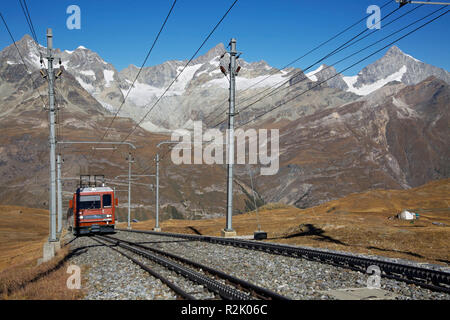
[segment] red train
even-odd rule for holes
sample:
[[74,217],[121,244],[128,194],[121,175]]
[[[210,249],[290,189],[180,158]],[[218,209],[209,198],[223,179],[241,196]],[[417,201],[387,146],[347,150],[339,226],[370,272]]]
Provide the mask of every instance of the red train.
[[98,187],[98,176],[94,176],[94,183],[91,183],[90,175],[82,177],[89,177],[87,184],[80,176],[80,184],[73,196],[73,199],[69,201],[69,208],[68,217],[69,225],[75,235],[95,233],[109,233],[114,232],[115,224],[115,209],[118,204],[118,200],[114,194],[114,190],[109,187],[105,186],[103,181]]

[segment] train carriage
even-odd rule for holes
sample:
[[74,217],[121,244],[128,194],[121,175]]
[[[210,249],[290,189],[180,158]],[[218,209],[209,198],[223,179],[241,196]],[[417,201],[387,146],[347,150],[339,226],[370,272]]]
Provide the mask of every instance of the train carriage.
[[115,209],[118,204],[118,200],[114,194],[114,190],[104,185],[104,182],[101,186],[82,186],[78,187],[72,198],[69,202],[69,208],[68,219],[75,235],[78,235],[94,233],[107,233],[114,232],[115,224]]

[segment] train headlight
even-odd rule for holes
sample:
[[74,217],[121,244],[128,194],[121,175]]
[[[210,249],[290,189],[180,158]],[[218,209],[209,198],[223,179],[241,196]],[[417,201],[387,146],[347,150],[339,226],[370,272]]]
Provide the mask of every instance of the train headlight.
[[84,218],[84,217],[80,215],[80,217],[79,215],[80,220]]

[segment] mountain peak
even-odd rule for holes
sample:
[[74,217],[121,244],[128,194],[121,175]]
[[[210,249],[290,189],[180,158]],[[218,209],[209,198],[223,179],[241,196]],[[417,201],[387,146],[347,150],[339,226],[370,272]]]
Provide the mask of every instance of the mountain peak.
[[31,36],[29,34],[25,34],[22,38],[23,39],[19,40],[19,42],[29,40],[33,40]]
[[401,51],[398,47],[394,45],[394,46],[391,47],[387,52],[387,54],[404,54],[403,51]]
[[209,50],[207,54],[210,53],[214,52],[219,54],[220,55],[225,51],[226,51],[225,47],[223,43],[218,43],[216,46]]
[[29,47],[35,44],[35,42],[33,38],[28,34],[25,34],[20,40],[15,43],[20,46],[27,46]]
[[226,51],[225,47],[223,43],[219,43],[205,54],[201,56],[196,59],[194,64],[203,63],[210,61],[215,58],[222,55]]
[[421,61],[408,54],[407,54],[401,50],[396,46],[392,46],[387,52],[386,55],[387,57],[394,56],[400,56],[407,57],[414,60],[416,62],[421,62]]

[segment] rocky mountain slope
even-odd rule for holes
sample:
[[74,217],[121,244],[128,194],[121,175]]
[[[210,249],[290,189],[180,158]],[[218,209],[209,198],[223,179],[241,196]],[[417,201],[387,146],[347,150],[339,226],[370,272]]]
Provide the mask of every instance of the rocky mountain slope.
[[[381,60],[362,70],[349,88],[347,79],[339,75],[325,85],[318,86],[263,117],[251,123],[252,128],[278,128],[280,132],[280,170],[273,176],[254,175],[258,202],[282,202],[304,208],[352,193],[375,188],[406,188],[418,186],[432,180],[449,177],[449,134],[448,121],[449,93],[448,72],[417,61],[393,47]],[[18,204],[44,208],[48,206],[48,118],[41,101],[13,45],[0,51],[0,177],[3,183],[0,187],[0,203]],[[56,51],[67,71],[56,82],[56,99],[58,108],[58,138],[64,140],[99,140],[128,91],[138,69],[132,65],[119,72],[93,52],[81,46],[73,51]],[[220,58],[226,48],[221,43],[193,61],[143,124],[130,138],[139,148],[135,154],[134,172],[154,172],[153,163],[156,142],[169,139],[168,135],[156,132],[191,126],[193,121],[203,119],[210,128],[225,118],[228,93],[228,82],[219,70]],[[225,212],[226,198],[226,173],[223,165],[174,165],[167,156],[161,164],[161,184],[160,197],[165,217],[184,217],[193,218],[222,216]],[[237,81],[237,109],[241,111],[236,119],[238,126],[272,107],[315,86],[315,82],[324,80],[336,73],[335,68],[323,66],[316,72],[304,74],[298,69],[277,70],[263,61],[250,63],[239,58],[241,69]],[[155,101],[182,68],[186,61],[169,61],[161,65],[144,68],[106,139],[112,141],[122,139]],[[126,149],[110,152],[92,152],[91,146],[65,147],[61,150],[64,156],[63,175],[71,178],[81,173],[104,174],[110,179],[127,172]],[[17,44],[41,93],[47,102],[47,84],[40,74],[39,50],[45,54],[45,48],[37,46],[28,35]],[[235,214],[253,207],[248,167],[235,165]],[[149,187],[133,186],[133,216],[141,220],[154,215],[154,194]],[[257,103],[251,104],[259,97],[249,98],[258,93],[265,94],[272,86],[285,81],[284,89]],[[74,182],[66,181],[64,189],[66,197],[73,191]],[[123,192],[120,197],[125,203],[127,194]],[[396,72],[406,67],[400,78]],[[253,169],[259,172],[261,167],[254,165]]]
[[450,175],[450,167],[449,116],[450,86],[445,82],[434,77],[430,77],[416,85],[409,86],[394,82],[354,102],[337,107],[324,110],[291,122],[280,129],[280,170],[276,177],[258,176],[257,185],[262,197],[267,201],[288,203],[304,208],[360,190],[393,188],[399,189],[419,186],[431,180],[446,178]]

